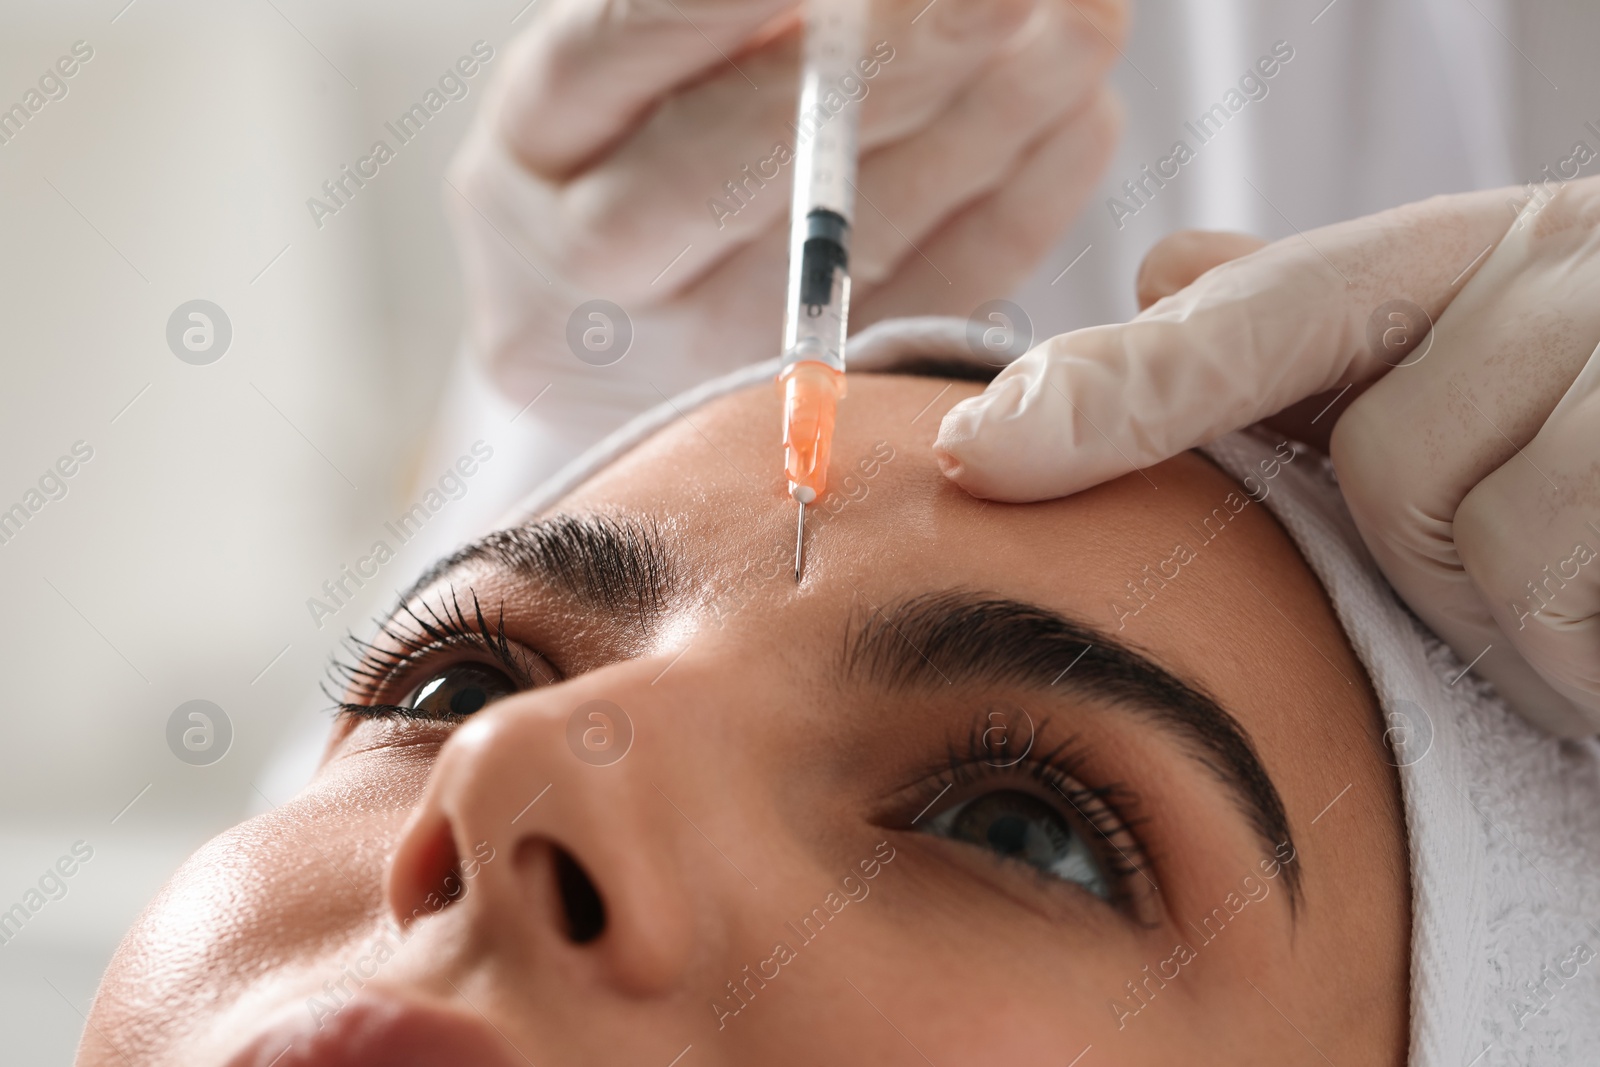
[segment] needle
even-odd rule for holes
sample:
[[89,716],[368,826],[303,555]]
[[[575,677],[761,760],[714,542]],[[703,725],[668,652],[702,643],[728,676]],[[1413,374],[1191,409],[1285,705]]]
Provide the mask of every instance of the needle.
[[798,584],[801,578],[803,558],[805,502],[799,502],[795,562],[795,579]]

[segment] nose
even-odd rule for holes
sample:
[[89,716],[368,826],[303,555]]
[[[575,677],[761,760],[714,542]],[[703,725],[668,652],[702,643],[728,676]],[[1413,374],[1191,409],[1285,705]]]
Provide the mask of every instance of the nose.
[[696,937],[695,900],[718,895],[705,881],[718,875],[696,859],[684,835],[688,828],[663,789],[683,780],[684,750],[662,751],[671,739],[658,725],[672,719],[673,689],[648,684],[662,665],[651,659],[612,665],[562,684],[519,694],[476,713],[441,747],[420,808],[411,816],[391,862],[384,892],[395,921],[407,925],[451,909],[452,918],[465,921],[488,952],[515,954],[523,966],[560,969],[569,984],[603,983],[631,998],[667,994],[684,975]]

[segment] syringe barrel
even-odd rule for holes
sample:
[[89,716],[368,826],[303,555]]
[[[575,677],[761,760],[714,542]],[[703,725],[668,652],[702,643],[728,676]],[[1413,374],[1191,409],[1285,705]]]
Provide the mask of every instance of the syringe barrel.
[[803,60],[804,65],[799,113],[795,127],[796,145],[790,243],[790,267],[783,358],[784,365],[814,359],[842,371],[849,301],[849,246],[854,207],[860,101],[866,92],[861,68],[868,5],[860,0],[809,0]]
[[863,0],[807,0],[801,93],[795,128],[796,154],[793,217],[797,223],[819,207],[834,212],[849,222],[853,216],[860,105],[867,87],[862,73],[868,4]]

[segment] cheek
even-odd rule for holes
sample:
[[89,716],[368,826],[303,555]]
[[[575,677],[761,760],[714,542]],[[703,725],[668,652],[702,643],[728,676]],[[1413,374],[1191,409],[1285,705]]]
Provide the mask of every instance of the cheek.
[[[1170,1000],[1137,1027],[1119,1027],[1113,1006],[1126,981],[1142,977],[1141,966],[1172,951],[1166,941],[1110,940],[1072,920],[1049,925],[1005,897],[951,889],[944,865],[908,846],[875,881],[872,895],[839,916],[839,937],[822,949],[826,930],[813,946],[798,947],[799,959],[758,995],[753,1008],[766,1007],[768,1059],[803,1048],[807,1062],[850,1063],[1029,1064],[1115,1063],[1137,1067],[1193,1061],[1198,1035],[1239,1022],[1225,1001],[1200,997],[1195,989],[1170,988]],[[829,969],[806,968],[807,953],[829,952]],[[840,973],[850,979],[840,995]],[[819,1013],[829,1023],[815,1026]]]
[[421,768],[392,768],[383,776],[353,773],[358,757],[332,764],[296,799],[227,831],[200,848],[170,880],[119,946],[96,1000],[91,1021],[116,1043],[159,1050],[183,1035],[226,1032],[235,1026],[229,1014],[249,1014],[248,1005],[283,999],[280,983],[306,987],[306,995],[320,988],[323,978],[338,977],[341,950],[373,935],[384,923],[382,887],[387,861],[426,775]]

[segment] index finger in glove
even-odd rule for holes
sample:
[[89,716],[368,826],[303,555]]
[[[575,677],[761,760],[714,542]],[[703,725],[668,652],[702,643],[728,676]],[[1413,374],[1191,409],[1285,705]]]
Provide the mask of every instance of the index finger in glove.
[[1428,321],[1435,320],[1512,222],[1505,189],[1435,199],[1297,235],[1215,268],[1182,291],[1160,301],[1128,323],[1074,331],[1045,341],[1002,372],[984,393],[957,404],[945,417],[934,450],[947,476],[978,497],[1017,502],[1060,497],[1154,463],[1271,415],[1303,397],[1381,375],[1426,334],[1425,327],[1395,344],[1379,329],[1379,345],[1369,342],[1369,328],[1385,304],[1402,298]]

